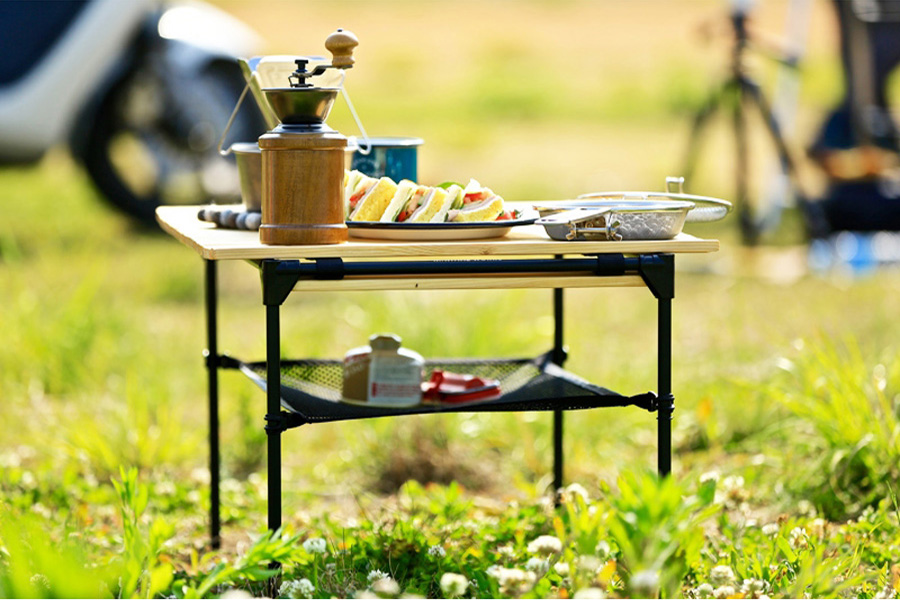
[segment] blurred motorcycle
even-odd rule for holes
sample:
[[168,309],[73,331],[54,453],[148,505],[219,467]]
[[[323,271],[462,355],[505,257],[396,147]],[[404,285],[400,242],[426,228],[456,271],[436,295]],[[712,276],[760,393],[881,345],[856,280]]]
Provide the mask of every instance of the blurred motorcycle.
[[[52,2],[0,1],[0,164],[36,162],[50,147],[66,143],[107,201],[144,223],[153,223],[155,208],[162,204],[194,204],[209,201],[231,201],[239,198],[239,184],[233,158],[223,158],[217,151],[217,143],[246,81],[234,57],[258,54],[262,43],[253,31],[226,13],[203,3],[162,5],[154,0],[69,0]],[[267,129],[264,119],[254,104],[245,102],[228,131],[231,141],[253,141]]]

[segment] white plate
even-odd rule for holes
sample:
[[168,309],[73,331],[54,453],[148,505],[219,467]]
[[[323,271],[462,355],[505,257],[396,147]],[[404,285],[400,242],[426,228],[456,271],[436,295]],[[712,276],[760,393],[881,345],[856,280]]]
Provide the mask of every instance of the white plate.
[[518,219],[486,222],[452,223],[400,223],[347,221],[350,237],[402,241],[435,241],[485,239],[505,236],[513,227],[533,224],[539,216],[535,211],[523,211]]

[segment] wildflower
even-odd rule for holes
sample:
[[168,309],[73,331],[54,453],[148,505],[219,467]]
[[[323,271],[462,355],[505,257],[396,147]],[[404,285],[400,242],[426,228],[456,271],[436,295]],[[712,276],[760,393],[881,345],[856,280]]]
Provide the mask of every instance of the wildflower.
[[327,550],[327,542],[322,538],[316,537],[318,538],[310,538],[303,542],[302,546],[307,553],[312,554],[325,554]]
[[604,561],[608,559],[611,552],[611,548],[609,543],[604,540],[600,540],[595,547],[594,551],[597,556],[600,560]]
[[460,597],[468,590],[469,583],[465,576],[455,573],[448,572],[443,574],[440,580],[440,587],[442,592],[445,597],[450,598]]
[[383,579],[389,578],[388,574],[378,569],[374,569],[368,573],[367,577],[367,581],[370,585],[374,582]]
[[881,600],[882,599],[892,599],[897,597],[894,589],[892,585],[886,584],[883,589],[875,594],[873,598]]
[[762,533],[767,536],[772,537],[776,536],[781,528],[775,523],[770,523],[762,526]]
[[577,483],[572,483],[564,489],[562,494],[565,500],[569,502],[574,503],[576,499],[580,497],[586,504],[591,500],[586,489],[581,485]]
[[593,587],[579,589],[574,595],[572,600],[591,599],[603,599],[606,597],[602,589]]
[[509,559],[515,558],[515,548],[511,545],[507,544],[498,548],[497,551],[502,557]]
[[710,581],[714,587],[719,587],[725,585],[731,584],[735,582],[735,576],[730,566],[726,565],[717,565],[710,570]]
[[734,587],[730,585],[723,585],[715,589],[713,594],[714,598],[719,599],[724,599],[733,597],[736,595],[736,591]]
[[325,564],[325,573],[329,575],[333,576],[336,574],[337,568],[337,564],[332,562]]
[[548,555],[559,554],[562,550],[562,542],[555,536],[544,535],[537,538],[527,545],[528,552],[533,554]]
[[569,563],[565,562],[558,562],[553,565],[554,570],[560,577],[564,578],[570,576],[570,567]]
[[804,529],[796,527],[789,533],[789,541],[791,548],[804,548],[808,547],[808,538]]
[[525,567],[526,570],[534,573],[539,577],[541,577],[548,572],[550,567],[548,559],[533,557],[526,562]]
[[30,579],[30,583],[37,588],[45,592],[50,592],[50,582],[46,575],[39,573],[33,575]]
[[691,594],[694,598],[707,600],[713,598],[715,593],[713,586],[709,583],[701,583],[697,588],[693,589]]
[[659,585],[659,578],[657,572],[652,570],[642,570],[633,574],[629,580],[629,584],[633,591],[637,593],[638,597],[645,597],[647,598],[656,597]]
[[732,475],[725,478],[722,482],[722,487],[726,492],[730,492],[738,490],[744,488],[745,481],[743,477],[739,475]]
[[444,558],[446,555],[446,550],[440,545],[436,544],[429,547],[427,552],[429,556],[437,558]]
[[812,521],[808,527],[809,536],[821,539],[825,537],[826,529],[826,523],[824,519],[820,518],[817,518]]
[[381,597],[387,597],[394,598],[398,597],[400,590],[399,584],[392,577],[386,577],[375,580],[372,584],[372,590]]
[[765,580],[753,579],[744,579],[740,591],[744,598],[759,598],[768,591],[769,585]]
[[282,582],[277,595],[289,598],[312,598],[315,591],[315,587],[309,579],[304,578],[297,580]]
[[488,568],[488,575],[496,579],[502,594],[519,596],[529,590],[535,584],[537,577],[533,572],[501,567],[495,565],[496,568]]

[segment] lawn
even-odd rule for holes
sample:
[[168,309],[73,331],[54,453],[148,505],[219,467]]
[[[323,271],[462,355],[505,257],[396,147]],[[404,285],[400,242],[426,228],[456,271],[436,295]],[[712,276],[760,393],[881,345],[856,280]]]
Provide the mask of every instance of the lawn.
[[[208,488],[201,260],[163,234],[140,229],[102,202],[79,166],[57,150],[35,167],[0,170],[6,218],[0,221],[0,341],[0,597],[206,597],[238,592],[275,597],[419,596],[438,597],[897,597],[900,589],[900,365],[896,311],[900,272],[889,268],[864,274],[810,273],[794,219],[758,249],[740,247],[733,220],[690,232],[723,240],[721,253],[680,260],[674,309],[675,462],[672,477],[659,482],[654,476],[656,416],[632,408],[579,412],[566,419],[566,490],[557,509],[550,485],[552,446],[550,415],[451,415],[317,425],[284,435],[284,531],[265,535],[265,395],[237,373],[222,374],[223,543],[220,553],[207,548]],[[727,43],[700,41],[695,26],[723,10],[719,1],[570,2],[219,3],[265,34],[270,53],[322,52],[322,40],[338,25],[353,30],[362,41],[347,86],[370,134],[421,136],[420,175],[427,182],[475,177],[511,200],[561,198],[598,189],[655,189],[678,171],[690,114],[725,71]],[[552,347],[551,296],[547,291],[321,294],[285,305],[282,340],[286,356],[338,357],[376,331],[394,331],[423,356],[522,356]],[[655,387],[655,303],[646,290],[567,291],[566,334],[571,372],[626,394]],[[800,150],[841,90],[829,3],[814,3],[793,144]],[[221,264],[220,349],[248,360],[265,356],[258,281],[246,264]],[[728,136],[717,130],[691,192],[730,197]],[[762,2],[760,26],[778,34],[786,3]],[[355,131],[345,107],[337,106],[331,125],[347,133]],[[771,87],[775,72],[762,60],[759,77]],[[822,183],[807,164],[803,178],[814,189]],[[272,560],[284,565],[278,579],[267,580]]]

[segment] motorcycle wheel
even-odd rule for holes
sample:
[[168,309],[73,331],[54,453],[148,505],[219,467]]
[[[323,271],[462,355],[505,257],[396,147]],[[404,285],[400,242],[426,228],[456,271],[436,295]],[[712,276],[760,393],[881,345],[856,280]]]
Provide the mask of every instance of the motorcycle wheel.
[[[186,77],[177,82],[162,82],[151,73],[138,69],[126,75],[112,87],[101,103],[83,151],[84,165],[94,183],[107,201],[143,224],[154,225],[156,208],[162,205],[187,205],[240,202],[240,191],[236,166],[233,156],[221,157],[217,150],[217,144],[245,83],[238,66],[222,62],[211,64],[194,77]],[[230,129],[225,145],[237,141],[255,141],[267,128],[256,106],[245,100]]]

